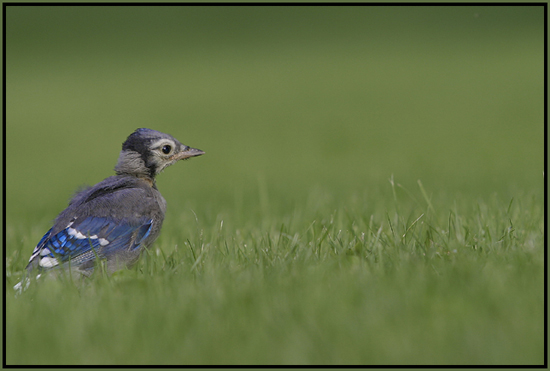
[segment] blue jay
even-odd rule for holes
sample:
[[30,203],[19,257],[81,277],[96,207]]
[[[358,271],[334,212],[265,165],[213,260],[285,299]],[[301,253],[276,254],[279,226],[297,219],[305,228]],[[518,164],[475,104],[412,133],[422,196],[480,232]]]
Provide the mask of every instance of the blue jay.
[[53,268],[69,268],[85,275],[91,274],[98,258],[106,261],[106,268],[110,272],[133,265],[137,260],[142,250],[151,245],[159,235],[166,211],[166,202],[156,187],[155,177],[167,167],[178,161],[202,155],[203,151],[182,144],[172,136],[155,130],[141,128],[132,133],[123,144],[115,169],[116,175],[107,178],[94,186],[82,190],[74,195],[67,208],[58,215],[51,228],[42,238],[34,249],[27,265],[29,271],[36,270],[41,271]]

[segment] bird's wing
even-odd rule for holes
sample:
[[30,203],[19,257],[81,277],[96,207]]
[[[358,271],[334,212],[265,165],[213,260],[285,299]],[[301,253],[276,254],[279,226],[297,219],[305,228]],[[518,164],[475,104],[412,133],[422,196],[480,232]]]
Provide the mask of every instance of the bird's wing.
[[36,259],[39,267],[50,268],[66,263],[78,265],[100,258],[105,258],[122,251],[133,251],[139,248],[142,243],[148,236],[151,231],[153,220],[145,217],[131,223],[123,220],[117,220],[107,217],[97,217],[90,216],[83,218],[75,217],[67,226],[56,234],[52,234],[53,227],[46,233],[35,248],[29,261],[29,265]]

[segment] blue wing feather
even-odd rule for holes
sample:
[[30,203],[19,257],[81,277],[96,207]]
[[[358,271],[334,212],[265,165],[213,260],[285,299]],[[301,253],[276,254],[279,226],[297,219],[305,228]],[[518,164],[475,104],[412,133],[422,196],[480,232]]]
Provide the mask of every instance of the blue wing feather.
[[73,266],[82,264],[96,258],[96,254],[102,258],[106,258],[120,251],[131,251],[139,248],[150,233],[152,228],[152,219],[143,218],[136,222],[131,223],[127,221],[100,217],[88,217],[81,221],[75,219],[64,229],[52,236],[52,228],[46,233],[35,248],[29,262],[39,258],[38,265],[42,267],[49,268],[70,261]]

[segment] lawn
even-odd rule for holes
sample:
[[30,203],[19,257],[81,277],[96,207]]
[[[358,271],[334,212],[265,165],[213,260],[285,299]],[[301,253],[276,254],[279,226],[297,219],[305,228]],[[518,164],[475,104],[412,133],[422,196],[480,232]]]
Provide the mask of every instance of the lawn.
[[[544,103],[544,8],[531,6],[389,7],[24,7],[6,7],[6,77],[5,362],[9,365],[143,365],[266,364],[335,365],[543,365],[544,357]],[[134,268],[107,275],[99,271],[87,281],[66,277],[40,280],[18,296],[12,288],[21,278],[32,250],[78,186],[97,183],[112,173],[122,141],[139,126],[171,133],[183,143],[204,150],[206,155],[169,167],[156,181],[169,206],[161,236]]]

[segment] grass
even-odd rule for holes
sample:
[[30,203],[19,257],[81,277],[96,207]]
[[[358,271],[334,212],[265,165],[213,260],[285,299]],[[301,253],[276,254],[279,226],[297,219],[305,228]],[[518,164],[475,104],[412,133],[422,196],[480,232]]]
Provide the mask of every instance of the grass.
[[[270,13],[261,8],[133,8],[15,8],[7,13],[7,157],[5,241],[6,364],[11,365],[137,365],[192,364],[541,365],[544,361],[544,202],[541,172],[543,168],[543,56],[542,19],[535,7],[442,7],[280,8]],[[19,296],[11,289],[23,274],[29,254],[78,185],[95,183],[111,174],[122,140],[137,127],[149,127],[173,134],[184,143],[207,151],[205,156],[168,168],[157,183],[169,206],[161,236],[134,268],[81,281],[66,277],[40,280]]]
[[[221,210],[214,222],[205,215],[188,210],[169,219],[157,244],[134,269],[109,276],[99,274],[90,281],[48,280],[32,286],[16,299],[9,288],[7,337],[20,343],[8,343],[8,351],[22,346],[33,349],[57,339],[40,358],[13,358],[14,363],[35,364],[486,364],[529,364],[543,362],[543,281],[542,201],[533,195],[508,201],[495,197],[472,204],[456,201],[447,205],[442,201],[418,204],[399,188],[391,210],[375,209],[375,213],[365,212],[372,199],[356,196],[343,203],[326,202],[327,194],[313,193],[308,201],[280,215],[236,225],[232,221],[239,218],[231,209]],[[8,288],[18,281],[20,273],[8,271]],[[25,257],[15,254],[7,266],[20,266]],[[383,199],[392,200],[389,183],[387,191]],[[9,241],[25,237],[9,234]],[[419,189],[408,192],[421,198]]]

